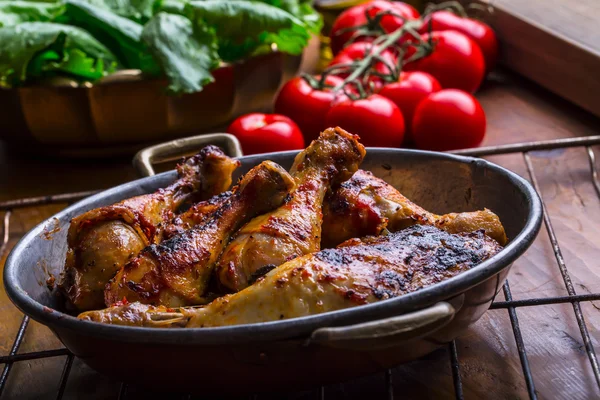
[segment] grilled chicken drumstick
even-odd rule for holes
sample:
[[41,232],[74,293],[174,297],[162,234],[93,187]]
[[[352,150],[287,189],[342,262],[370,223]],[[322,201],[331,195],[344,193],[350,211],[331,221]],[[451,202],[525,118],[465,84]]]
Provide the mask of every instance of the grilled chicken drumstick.
[[255,276],[294,258],[320,250],[322,215],[322,204],[327,190],[347,179],[357,170],[365,155],[365,148],[357,141],[357,137],[339,128],[331,128],[326,130],[303,151],[298,154],[290,171],[297,186],[290,195],[290,200],[274,211],[257,217],[245,225],[238,233],[222,254],[215,270],[220,284],[230,290],[238,291],[251,284]]
[[156,192],[127,199],[119,203],[91,210],[73,219],[68,232],[68,248],[64,272],[61,277],[59,288],[67,301],[67,306],[80,311],[104,307],[104,289],[106,284],[127,261],[136,255],[146,246],[160,241],[164,224],[172,219],[174,212],[187,200],[203,200],[227,190],[231,184],[233,171],[239,166],[239,162],[228,157],[216,146],[207,146],[196,155],[177,167],[179,177],[173,184]]
[[324,208],[322,247],[331,248],[344,241],[353,238],[379,234],[385,229],[394,232],[416,224],[432,225],[451,233],[473,232],[482,228],[486,234],[502,245],[506,244],[507,238],[503,227],[497,215],[488,210],[440,215],[436,215],[411,202],[396,189],[381,179],[374,176],[371,172],[359,170],[325,201]]
[[451,234],[432,226],[417,225],[389,235],[351,240],[334,249],[328,249],[294,259],[271,271],[253,285],[237,293],[224,296],[201,308],[182,308],[177,312],[170,311],[163,307],[149,307],[138,304],[132,304],[81,314],[78,318],[99,322],[126,325],[166,327],[176,326],[195,327],[209,327],[255,323],[300,317],[372,303],[412,292],[452,277],[471,268],[489,258],[501,250],[501,246],[484,234],[482,230],[469,233]]
[[172,221],[165,225],[163,232],[163,240],[168,239],[189,229],[201,223],[231,197],[232,193],[231,191],[227,191],[214,196],[210,199],[193,204],[188,210],[174,217]]
[[229,236],[251,218],[280,206],[294,186],[293,178],[280,166],[270,161],[265,161],[247,173],[233,190],[233,194],[200,224],[159,244],[153,244],[141,251],[139,255],[122,267],[107,287],[105,293],[106,306],[124,300],[175,307],[179,306],[201,304],[206,301],[203,297],[212,271],[219,255],[229,240]]

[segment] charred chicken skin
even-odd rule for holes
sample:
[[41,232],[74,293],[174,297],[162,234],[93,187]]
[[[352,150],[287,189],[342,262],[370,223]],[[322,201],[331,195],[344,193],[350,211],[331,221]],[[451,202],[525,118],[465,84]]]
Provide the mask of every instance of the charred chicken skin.
[[320,249],[322,217],[322,203],[328,189],[348,179],[357,170],[365,155],[364,147],[357,141],[357,137],[339,128],[332,128],[326,130],[303,151],[298,154],[290,172],[296,183],[296,187],[285,204],[272,212],[256,217],[242,228],[224,251],[217,265],[216,272],[220,285],[230,291],[239,291],[252,283],[256,276],[285,262]]
[[396,189],[381,179],[374,176],[371,172],[360,170],[328,197],[324,205],[324,213],[322,247],[326,248],[333,247],[347,239],[379,234],[385,229],[394,232],[416,224],[432,225],[451,233],[471,232],[481,229],[489,236],[502,245],[506,244],[507,238],[503,227],[497,215],[486,209],[481,211],[436,215],[411,202]]
[[100,322],[125,325],[165,327],[177,326],[194,327],[209,327],[255,323],[307,316],[376,302],[412,292],[450,278],[473,267],[489,258],[501,250],[501,246],[481,230],[469,233],[451,234],[432,226],[416,225],[389,235],[350,240],[333,249],[327,249],[294,259],[269,272],[254,284],[237,293],[224,296],[201,308],[182,308],[177,311],[159,307],[147,307],[137,304],[127,304],[103,310],[84,313],[78,318]]
[[178,215],[164,227],[162,239],[168,239],[182,233],[201,223],[209,216],[230,199],[232,192],[228,191],[214,196],[210,199],[193,204],[188,210]]
[[66,299],[67,307],[80,311],[104,307],[104,289],[106,284],[127,261],[138,254],[145,246],[161,241],[163,225],[172,219],[174,214],[184,202],[202,200],[209,198],[228,189],[231,184],[233,171],[239,166],[239,162],[228,157],[216,146],[207,146],[196,155],[177,167],[178,179],[172,184],[151,194],[134,197],[112,205],[91,210],[73,219],[68,234],[68,248],[65,268],[59,283],[59,289]]
[[110,305],[123,300],[176,307],[180,306],[206,303],[204,296],[210,277],[220,253],[228,242],[230,235],[236,231],[251,218],[280,206],[294,187],[294,182],[291,176],[280,166],[270,161],[265,161],[247,173],[242,179],[229,198],[210,214],[198,225],[161,243],[148,246],[136,257],[123,266],[107,286],[105,293],[105,304]]

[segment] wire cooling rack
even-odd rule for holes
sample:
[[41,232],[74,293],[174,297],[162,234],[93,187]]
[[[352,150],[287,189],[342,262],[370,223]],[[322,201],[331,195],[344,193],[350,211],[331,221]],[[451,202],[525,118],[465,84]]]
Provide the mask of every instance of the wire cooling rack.
[[[600,144],[600,136],[587,137],[562,139],[470,149],[452,152],[456,154],[480,157],[494,155],[521,153],[531,182],[542,199],[544,222],[563,281],[568,294],[567,296],[532,298],[520,300],[513,300],[508,279],[503,286],[504,301],[493,301],[490,310],[506,309],[508,313],[516,344],[528,393],[531,399],[537,399],[535,384],[532,374],[516,311],[518,307],[532,307],[544,305],[571,303],[590,364],[597,384],[600,389],[600,369],[597,356],[591,340],[581,307],[581,302],[600,300],[600,293],[586,294],[577,294],[568,271],[550,216],[546,208],[529,154],[530,151],[550,150],[575,147],[585,147],[589,163],[591,180],[600,199],[600,184],[595,166],[595,154],[591,146]],[[66,348],[17,354],[22,343],[29,323],[29,317],[24,316],[9,354],[0,358],[0,364],[4,365],[0,378],[0,398],[4,390],[14,363],[30,360],[52,357],[66,357],[56,396],[57,400],[62,398],[68,381],[74,357]],[[4,211],[2,242],[0,246],[0,259],[7,249],[10,232],[10,223],[13,210],[18,208],[56,204],[72,203],[97,192],[89,191],[6,201],[0,203],[0,212]],[[448,344],[456,399],[464,399],[462,386],[460,362],[455,340]],[[384,374],[385,392],[388,400],[394,399],[392,379],[392,370],[387,370]],[[120,391],[114,395],[119,399],[127,399],[128,384],[121,384]],[[322,387],[316,391],[316,398],[321,400],[325,399],[326,388]],[[188,394],[182,398],[191,398]]]

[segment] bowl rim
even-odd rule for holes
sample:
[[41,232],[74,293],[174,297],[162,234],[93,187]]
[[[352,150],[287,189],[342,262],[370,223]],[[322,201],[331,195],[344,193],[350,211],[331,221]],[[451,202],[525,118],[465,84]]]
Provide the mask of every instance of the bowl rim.
[[[13,303],[25,314],[52,329],[69,330],[83,335],[112,340],[152,344],[187,345],[210,345],[305,338],[316,329],[323,327],[342,326],[384,318],[424,308],[441,300],[450,298],[492,277],[509,266],[529,248],[540,230],[542,218],[542,205],[538,194],[529,182],[512,171],[484,159],[455,155],[447,153],[407,149],[367,148],[368,154],[387,152],[398,154],[417,154],[427,158],[465,163],[477,163],[479,167],[486,168],[506,177],[526,198],[529,210],[524,227],[500,252],[472,269],[444,281],[411,293],[371,304],[297,318],[250,324],[204,328],[171,328],[167,329],[110,325],[89,321],[80,320],[73,316],[51,308],[34,300],[20,284],[18,277],[20,260],[30,244],[36,240],[50,221],[56,218],[60,219],[73,210],[125,190],[174,175],[176,171],[167,171],[151,177],[137,179],[103,191],[75,203],[37,225],[21,238],[7,257],[4,270],[4,284],[6,292]],[[273,156],[295,156],[299,150],[244,156],[237,159],[258,162]]]

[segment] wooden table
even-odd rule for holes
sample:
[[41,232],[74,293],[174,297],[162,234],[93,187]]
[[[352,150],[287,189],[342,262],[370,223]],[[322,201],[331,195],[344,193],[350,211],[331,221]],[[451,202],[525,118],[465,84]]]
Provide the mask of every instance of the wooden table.
[[[583,148],[531,153],[533,165],[577,293],[600,293],[600,200],[591,183],[589,165]],[[515,75],[500,73],[491,77],[478,95],[487,114],[489,125],[485,145],[600,134],[600,120]],[[588,399],[600,397],[574,316],[572,305],[566,304],[517,308],[517,314],[538,395],[542,398]],[[510,321],[506,309],[491,310],[456,342],[465,397],[494,399],[527,398],[527,391]],[[0,200],[106,188],[137,177],[128,159],[98,160],[60,160],[19,155],[12,149],[1,146],[0,154]],[[546,231],[542,230],[536,242],[514,266],[509,277],[513,298],[518,299],[567,295]],[[420,360],[395,368],[392,378],[395,398],[454,398],[454,390],[448,348],[443,348]],[[66,357],[60,357],[14,363],[4,394],[5,398],[54,398]],[[120,384],[101,376],[75,359],[65,390],[65,398],[103,399],[117,397]],[[327,398],[353,399],[386,398],[383,374],[324,389]],[[59,210],[63,204],[18,210],[13,211],[8,245],[2,254],[2,264],[8,251],[27,230]],[[8,355],[23,315],[9,302],[3,289],[0,293],[0,355]],[[46,327],[31,321],[19,352],[55,349],[63,346]],[[595,347],[599,345],[600,304],[586,302],[581,305]],[[489,157],[489,159],[527,177],[522,154]],[[142,390],[131,388],[127,398],[149,398]],[[316,391],[289,396],[295,399],[318,398]],[[496,300],[504,300],[501,293]]]

